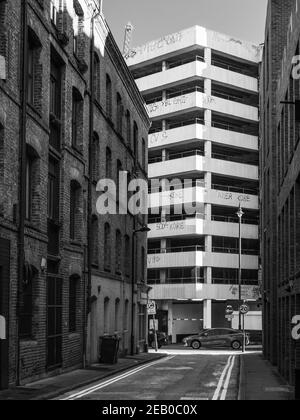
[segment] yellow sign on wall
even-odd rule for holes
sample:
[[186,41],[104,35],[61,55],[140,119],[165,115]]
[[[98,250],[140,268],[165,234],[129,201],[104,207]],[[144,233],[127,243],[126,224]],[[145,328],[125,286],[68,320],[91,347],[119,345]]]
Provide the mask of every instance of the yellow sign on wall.
[[4,57],[0,55],[0,80],[5,80],[6,78],[6,64],[5,59]]

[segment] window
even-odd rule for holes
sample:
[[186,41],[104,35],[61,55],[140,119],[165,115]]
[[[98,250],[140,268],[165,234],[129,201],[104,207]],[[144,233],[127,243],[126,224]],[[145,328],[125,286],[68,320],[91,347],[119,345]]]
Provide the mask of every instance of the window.
[[127,143],[130,147],[131,145],[131,118],[130,113],[128,110],[126,113],[126,131]]
[[104,334],[108,334],[109,332],[110,327],[109,322],[109,306],[110,300],[107,296],[104,300]]
[[104,229],[104,268],[106,271],[110,271],[111,269],[111,229],[109,224],[107,223],[106,222]]
[[94,53],[94,87],[93,85],[95,98],[99,103],[100,99],[100,62],[99,57],[97,53]]
[[120,173],[121,173],[123,169],[122,168],[122,164],[120,160],[117,160],[117,190],[116,188],[117,192],[117,202],[119,207],[120,199],[119,201],[120,191]]
[[146,143],[144,137],[142,140],[142,167],[145,171],[146,169]]
[[35,47],[33,43],[29,41],[28,48],[28,55],[27,59],[28,61],[27,82],[27,101],[32,105],[34,105],[34,84],[35,64]]
[[69,281],[69,332],[71,333],[75,333],[77,329],[77,319],[76,321],[77,315],[77,294],[78,284],[79,280],[77,276],[72,276]]
[[82,97],[77,89],[73,88],[72,103],[72,146],[76,149],[80,151],[82,151],[80,149],[82,145],[82,134],[83,136],[82,130],[83,122],[82,124],[83,118],[83,101]]
[[81,188],[79,184],[75,181],[71,181],[70,196],[70,239],[73,240],[79,240],[78,236],[79,234],[80,228],[79,230],[81,218],[80,217],[80,200]]
[[128,331],[129,323],[129,300],[127,300],[125,301],[125,305],[124,322],[124,331]]
[[146,263],[146,256],[145,249],[143,246],[141,249],[141,282],[145,282]]
[[92,152],[92,166],[91,170],[92,176],[92,181],[97,182],[98,182],[99,178],[99,163],[100,155],[99,157],[100,150],[99,141],[99,137],[97,133],[94,133],[93,137]]
[[112,84],[109,75],[106,75],[106,108],[107,114],[111,119],[112,113]]
[[59,6],[59,0],[50,0],[50,14],[51,22],[55,25],[57,25],[58,20]]
[[84,55],[85,51],[84,30],[84,13],[79,1],[77,0],[73,0],[74,13],[73,20],[74,42],[74,53],[80,60],[82,54]]
[[41,46],[40,42],[34,32],[28,27],[28,44],[27,67],[27,102],[31,105],[37,108],[39,107],[42,94],[42,67],[39,61]]
[[119,93],[117,95],[117,130],[122,136],[123,132],[123,108],[122,99]]
[[116,333],[119,332],[120,328],[119,329],[120,323],[120,299],[116,299],[115,304],[115,331]]
[[112,154],[110,148],[107,147],[106,150],[106,178],[108,179],[112,179]]
[[61,69],[57,62],[52,57],[51,60],[50,85],[50,145],[59,151],[60,147],[60,133],[61,125],[60,127],[61,113]]
[[59,164],[55,159],[49,158],[48,177],[48,218],[53,221],[58,221],[59,217]]
[[131,260],[130,258],[131,254],[130,249],[130,239],[128,235],[125,235],[124,242],[124,262],[125,274],[128,278],[130,275]]
[[24,339],[25,338],[32,338],[32,329],[33,307],[33,292],[34,280],[37,274],[37,270],[31,265],[26,262],[24,266],[23,276],[23,280],[21,292],[20,313],[20,323],[19,327],[20,331],[20,337]]
[[27,151],[26,158],[26,209],[25,214],[26,220],[30,221],[32,217],[32,212],[33,192],[33,184],[32,186],[33,180],[33,158]]
[[116,232],[116,242],[115,246],[116,252],[115,256],[116,260],[115,261],[115,267],[117,275],[122,273],[122,238],[121,233],[118,229]]
[[[4,128],[0,123],[0,197],[3,197],[4,191],[3,189],[4,185],[4,166],[5,162],[4,155]],[[1,204],[0,206],[0,214],[1,212]]]
[[99,239],[98,228],[99,230],[98,223],[98,218],[95,214],[92,218],[92,227],[91,231],[92,236],[91,245],[92,259],[92,263],[94,266],[98,266],[98,265],[99,259],[98,261],[99,253]]
[[133,139],[134,144],[133,145],[133,150],[136,161],[138,158],[138,128],[136,122],[134,122],[134,126]]

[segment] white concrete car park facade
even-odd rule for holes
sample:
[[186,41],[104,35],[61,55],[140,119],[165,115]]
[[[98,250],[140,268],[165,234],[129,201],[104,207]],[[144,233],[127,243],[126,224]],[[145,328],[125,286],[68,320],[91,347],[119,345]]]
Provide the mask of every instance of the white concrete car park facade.
[[[162,184],[158,187],[149,186],[149,226],[151,230],[148,239],[148,283],[152,288],[149,298],[157,301],[159,310],[158,317],[159,328],[167,332],[173,342],[180,341],[184,335],[197,332],[202,328],[237,326],[236,317],[231,323],[225,319],[226,304],[232,304],[236,312],[238,308],[238,270],[239,264],[238,247],[239,229],[237,213],[240,203],[244,212],[242,227],[242,298],[248,300],[251,308],[246,327],[255,330],[261,330],[261,314],[258,308],[259,289],[258,274],[259,267],[258,228],[258,68],[261,54],[259,46],[196,26],[131,49],[126,56],[127,62],[144,97],[152,123],[149,139],[149,180],[159,179]],[[174,210],[180,205],[197,206],[196,214],[190,214],[185,207],[181,215]],[[169,189],[167,180],[172,181],[173,189]],[[190,184],[183,183],[188,179]]]

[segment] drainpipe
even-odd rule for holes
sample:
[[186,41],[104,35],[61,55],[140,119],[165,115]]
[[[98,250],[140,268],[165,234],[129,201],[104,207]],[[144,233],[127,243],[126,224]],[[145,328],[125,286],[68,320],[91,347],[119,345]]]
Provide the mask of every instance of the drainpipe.
[[17,306],[16,310],[17,318],[17,342],[16,361],[17,365],[16,372],[16,382],[18,387],[20,384],[20,334],[19,330],[20,320],[20,298],[24,272],[24,236],[25,214],[26,192],[26,138],[27,106],[27,57],[28,41],[27,18],[27,0],[22,0],[21,10],[22,16],[22,30],[21,53],[20,58],[21,66],[20,70],[21,78],[20,83],[21,87],[20,96],[21,105],[20,122],[20,140],[19,163],[19,218],[18,241],[18,273],[17,296]]
[[88,266],[87,299],[87,310],[85,311],[84,332],[83,343],[84,341],[83,356],[83,366],[86,366],[87,333],[87,325],[88,317],[87,315],[91,313],[91,304],[92,274],[92,202],[92,185],[93,175],[92,171],[93,165],[93,146],[94,124],[94,109],[95,93],[93,83],[94,85],[94,76],[95,72],[94,63],[94,45],[95,19],[101,14],[100,10],[95,9],[91,21],[91,31],[90,54],[90,99],[89,122],[89,164],[88,187],[88,197],[87,220],[87,262]]

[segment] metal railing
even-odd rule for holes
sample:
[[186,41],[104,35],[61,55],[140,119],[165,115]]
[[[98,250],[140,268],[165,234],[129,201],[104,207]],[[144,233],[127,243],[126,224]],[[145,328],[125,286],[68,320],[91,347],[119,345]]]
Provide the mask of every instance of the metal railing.
[[175,284],[204,284],[204,278],[200,277],[196,278],[197,277],[188,277],[184,278],[167,278],[164,282],[164,283],[159,279],[148,279],[148,280],[147,284],[154,285],[159,285],[168,284],[166,285]]
[[169,123],[168,126],[169,131],[171,129],[178,128],[190,125],[198,124],[203,125],[205,125],[205,123],[204,119],[198,118],[194,118],[192,119],[180,122],[173,123]]
[[[188,188],[193,188],[197,187],[201,188],[205,188],[206,186],[205,180],[192,180],[191,185],[188,185]],[[173,190],[168,189],[163,191],[162,188],[162,187],[151,188],[151,182],[149,185],[148,192],[149,194],[153,193],[172,192]],[[180,190],[184,190],[185,186],[184,181],[181,182],[183,183],[172,183],[172,187],[176,189],[173,191]]]
[[257,136],[259,136],[258,135],[257,131],[251,130],[250,128],[250,130],[240,126],[232,124],[228,124],[217,122],[212,122],[212,127],[222,129],[224,130],[236,132],[248,135]]
[[155,218],[148,218],[148,222],[149,224],[158,223],[166,223],[174,221],[182,221],[195,219],[200,220],[204,220],[206,219],[206,215],[202,213],[197,213],[193,215],[167,215],[163,218],[159,216]]
[[[188,157],[197,156],[204,156],[205,154],[204,150],[191,150],[193,151],[189,151],[177,153],[172,153],[168,154],[166,159],[163,161],[167,161],[179,159]],[[158,156],[160,157],[149,158],[148,161],[149,164],[158,163],[163,162],[162,156]]]
[[[231,279],[219,278],[213,277],[212,282],[213,284],[228,285],[237,285],[238,283],[238,279]],[[242,284],[245,285],[255,286],[258,285],[258,280],[252,279],[242,279]]]
[[176,253],[195,252],[205,252],[205,246],[198,245],[196,246],[174,247],[162,249],[160,248],[151,249],[148,249],[148,254],[151,255],[157,254]]
[[252,73],[248,72],[246,68],[245,67],[243,68],[225,63],[219,60],[213,59],[212,58],[211,64],[214,66],[218,67],[231,71],[245,75],[251,77],[255,78],[258,76],[254,76]]
[[252,104],[250,104],[248,99],[243,97],[225,93],[217,90],[216,89],[212,89],[212,96],[214,96],[227,100],[244,104],[250,106],[256,106]]
[[171,63],[168,63],[168,69],[170,69],[178,67],[182,65],[183,65],[198,61],[204,62],[205,60],[203,56],[201,56],[197,55],[197,56],[185,59],[186,60],[179,60],[175,62]]
[[244,188],[233,186],[228,186],[216,184],[212,184],[212,189],[217,190],[228,192],[236,193],[240,193],[248,195],[253,195],[257,196],[258,194],[258,190],[253,189],[249,188]]
[[229,161],[242,164],[253,166],[258,166],[259,164],[258,160],[255,164],[255,162],[248,162],[244,160],[240,157],[239,156],[235,157],[236,156],[227,155],[219,153],[212,153],[212,158],[215,159]]
[[[239,249],[237,248],[219,247],[212,247],[212,252],[215,253],[235,254],[239,254]],[[242,254],[245,255],[250,255],[257,256],[259,255],[259,251],[258,250],[250,249],[244,249],[246,248],[242,249]]]
[[[233,223],[237,223],[239,222],[238,217],[234,217],[217,215],[213,215],[211,218],[212,221],[222,222]],[[256,225],[260,224],[259,223],[258,217],[257,219],[245,218],[243,216],[242,220],[242,224]]]

